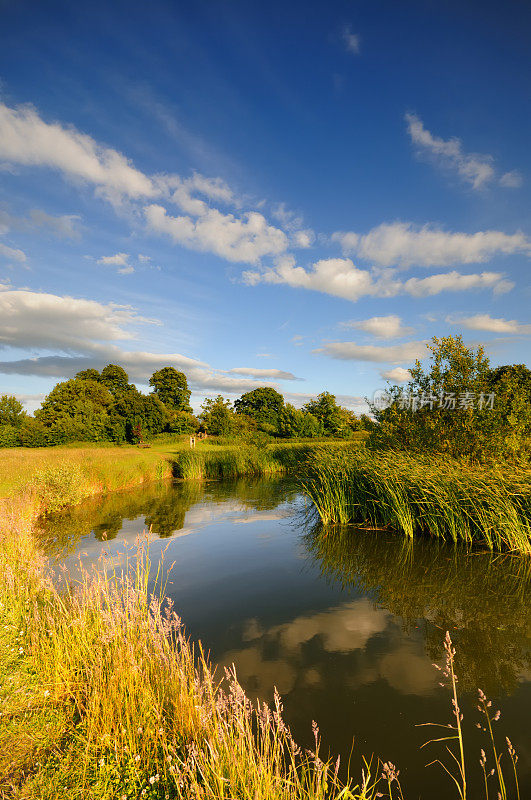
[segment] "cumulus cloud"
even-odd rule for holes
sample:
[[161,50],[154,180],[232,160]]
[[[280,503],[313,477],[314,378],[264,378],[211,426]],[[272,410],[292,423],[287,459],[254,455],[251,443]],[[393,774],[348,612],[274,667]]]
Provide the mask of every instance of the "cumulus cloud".
[[388,315],[386,316],[377,316],[364,320],[352,320],[341,324],[345,327],[355,328],[382,339],[399,338],[413,333],[413,328],[402,325],[402,321],[400,317],[396,315]]
[[[475,190],[482,188],[497,178],[493,156],[486,154],[465,153],[462,142],[456,137],[446,140],[434,135],[426,129],[423,123],[417,115],[408,113],[405,117],[410,138],[419,151],[432,157],[437,163],[446,168],[456,171],[459,176]],[[522,178],[519,172],[515,170],[504,174],[498,180],[499,184],[506,188],[518,188],[522,182]]]
[[316,237],[314,231],[304,225],[303,216],[288,209],[285,203],[279,203],[272,209],[272,216],[280,222],[284,230],[288,233],[291,243],[294,247],[303,249],[311,246],[314,242]]
[[[278,255],[289,247],[289,239],[284,231],[268,223],[263,215],[255,211],[245,211],[238,216],[210,206],[209,202],[240,205],[240,201],[221,178],[209,178],[196,173],[187,178],[172,174],[149,176],[136,168],[122,153],[98,143],[92,137],[59,123],[48,123],[30,106],[11,108],[0,102],[0,158],[14,164],[55,169],[68,179],[74,179],[93,186],[98,194],[116,204],[125,200],[137,205],[142,203],[146,220],[151,230],[168,235],[176,242],[192,249],[214,253],[230,261],[258,264],[263,256]],[[313,240],[311,230],[293,230],[293,241],[299,247],[309,246]],[[184,216],[171,216],[165,207],[154,202],[146,206],[145,200],[166,200],[177,205]]]
[[248,270],[243,272],[242,279],[249,285],[253,286],[259,283],[285,284],[295,288],[302,288],[321,292],[355,302],[363,296],[391,297],[403,294],[409,294],[415,297],[429,296],[445,291],[457,291],[489,288],[498,293],[507,291],[514,285],[505,279],[503,273],[493,272],[486,272],[464,275],[456,271],[434,275],[423,279],[413,278],[403,281],[397,279],[393,270],[378,272],[358,268],[349,258],[339,258],[323,259],[315,263],[308,270],[295,264],[293,257],[287,256],[277,260],[276,267],[261,272]]
[[369,345],[362,345],[352,342],[335,342],[327,343],[312,352],[326,355],[335,359],[374,362],[381,362],[398,363],[414,361],[426,356],[426,341],[412,341],[402,344],[385,346]]
[[362,236],[353,232],[336,232],[332,238],[340,243],[345,253],[355,253],[362,258],[382,266],[410,267],[414,265],[427,267],[486,262],[496,256],[518,254],[531,255],[531,239],[522,233],[508,234],[494,230],[481,231],[471,234],[459,232],[448,232],[431,225],[419,227],[409,223],[396,222],[381,224]]
[[283,231],[268,224],[263,215],[257,212],[246,212],[240,219],[232,214],[223,214],[216,209],[205,207],[195,220],[188,216],[171,217],[162,205],[152,204],[145,208],[146,221],[151,230],[168,235],[176,242],[196,250],[212,252],[230,261],[258,264],[263,256],[276,255],[284,252],[288,246],[288,239]]
[[388,370],[383,370],[381,373],[382,377],[396,383],[404,383],[412,379],[411,373],[406,369],[402,367],[395,367]]
[[482,313],[467,317],[457,319],[451,316],[446,317],[446,321],[453,324],[458,323],[469,330],[484,331],[496,333],[531,334],[531,324],[526,324],[520,323],[515,320],[507,320],[503,318],[493,318],[488,314],[480,314]]

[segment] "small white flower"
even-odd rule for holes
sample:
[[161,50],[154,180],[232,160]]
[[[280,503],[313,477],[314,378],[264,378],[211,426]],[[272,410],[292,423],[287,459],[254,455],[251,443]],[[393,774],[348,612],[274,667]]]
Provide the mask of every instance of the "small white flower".
[[161,735],[163,734],[163,728],[159,728],[158,732],[160,736]]
[[135,761],[138,762],[140,761],[140,755],[137,754],[135,757]]
[[21,647],[19,647],[19,653],[22,654],[24,653],[24,649]]
[[149,779],[150,784],[152,785],[154,784],[156,779],[155,776],[151,776]]
[[49,690],[45,690],[44,693],[44,697],[48,697],[50,695],[50,691]]
[[102,767],[105,765],[105,761],[102,757],[99,762],[99,766]]

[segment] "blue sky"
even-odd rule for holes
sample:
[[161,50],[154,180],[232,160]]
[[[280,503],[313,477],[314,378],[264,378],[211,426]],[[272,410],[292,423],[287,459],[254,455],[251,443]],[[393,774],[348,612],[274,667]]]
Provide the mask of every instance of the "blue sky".
[[169,363],[188,373],[196,409],[203,397],[221,393],[232,399],[258,385],[274,384],[296,405],[326,388],[357,411],[363,398],[392,380],[402,380],[431,337],[460,332],[470,344],[484,343],[493,363],[529,363],[531,226],[530,93],[531,6],[520,2],[321,2],[69,3],[0,1],[0,392],[16,393],[33,408],[56,382],[87,366],[122,363],[141,388],[154,370]]

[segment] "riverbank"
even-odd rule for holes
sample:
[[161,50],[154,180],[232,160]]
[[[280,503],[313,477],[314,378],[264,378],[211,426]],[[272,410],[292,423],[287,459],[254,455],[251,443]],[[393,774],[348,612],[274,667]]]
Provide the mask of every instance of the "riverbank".
[[361,528],[393,530],[410,538],[420,535],[484,546],[491,550],[512,551],[531,556],[531,469],[512,465],[482,466],[446,457],[413,455],[391,451],[374,451],[347,447],[340,453],[318,448],[304,463],[299,479],[302,489],[312,502],[324,524],[352,524]]
[[30,525],[14,517],[4,521],[0,542],[0,566],[4,579],[1,592],[0,668],[2,676],[0,731],[0,797],[53,799],[63,795],[73,798],[218,798],[250,796],[254,798],[312,798],[337,797],[341,789],[330,767],[322,764],[317,756],[300,755],[279,715],[280,707],[253,709],[233,676],[227,678],[221,687],[201,652],[196,652],[185,636],[179,620],[169,604],[147,593],[148,556],[146,549],[122,579],[101,575],[86,577],[73,593],[59,594],[53,586],[44,563],[35,546]]
[[213,479],[251,475],[281,474],[293,469],[317,447],[332,449],[345,446],[345,442],[285,442],[269,444],[261,448],[240,444],[218,444],[215,439],[199,442],[194,450],[190,449],[188,436],[173,442],[155,443],[147,449],[131,445],[119,446],[93,446],[42,448],[8,448],[0,450],[0,497],[5,508],[15,498],[24,498],[26,513],[33,517],[74,505],[89,497],[105,492],[127,489],[147,482],[175,478],[190,480]]

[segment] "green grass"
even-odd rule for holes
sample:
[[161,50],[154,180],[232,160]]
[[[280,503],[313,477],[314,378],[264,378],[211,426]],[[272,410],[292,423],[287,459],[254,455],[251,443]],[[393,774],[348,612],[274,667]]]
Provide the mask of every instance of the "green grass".
[[468,544],[480,544],[494,550],[508,550],[531,555],[531,471],[513,467],[480,467],[448,458],[415,456],[397,452],[372,452],[367,450],[348,448],[341,451],[319,449],[308,458],[300,474],[300,481],[304,492],[312,500],[323,523],[355,524],[360,527],[392,529],[410,538],[420,534]]

